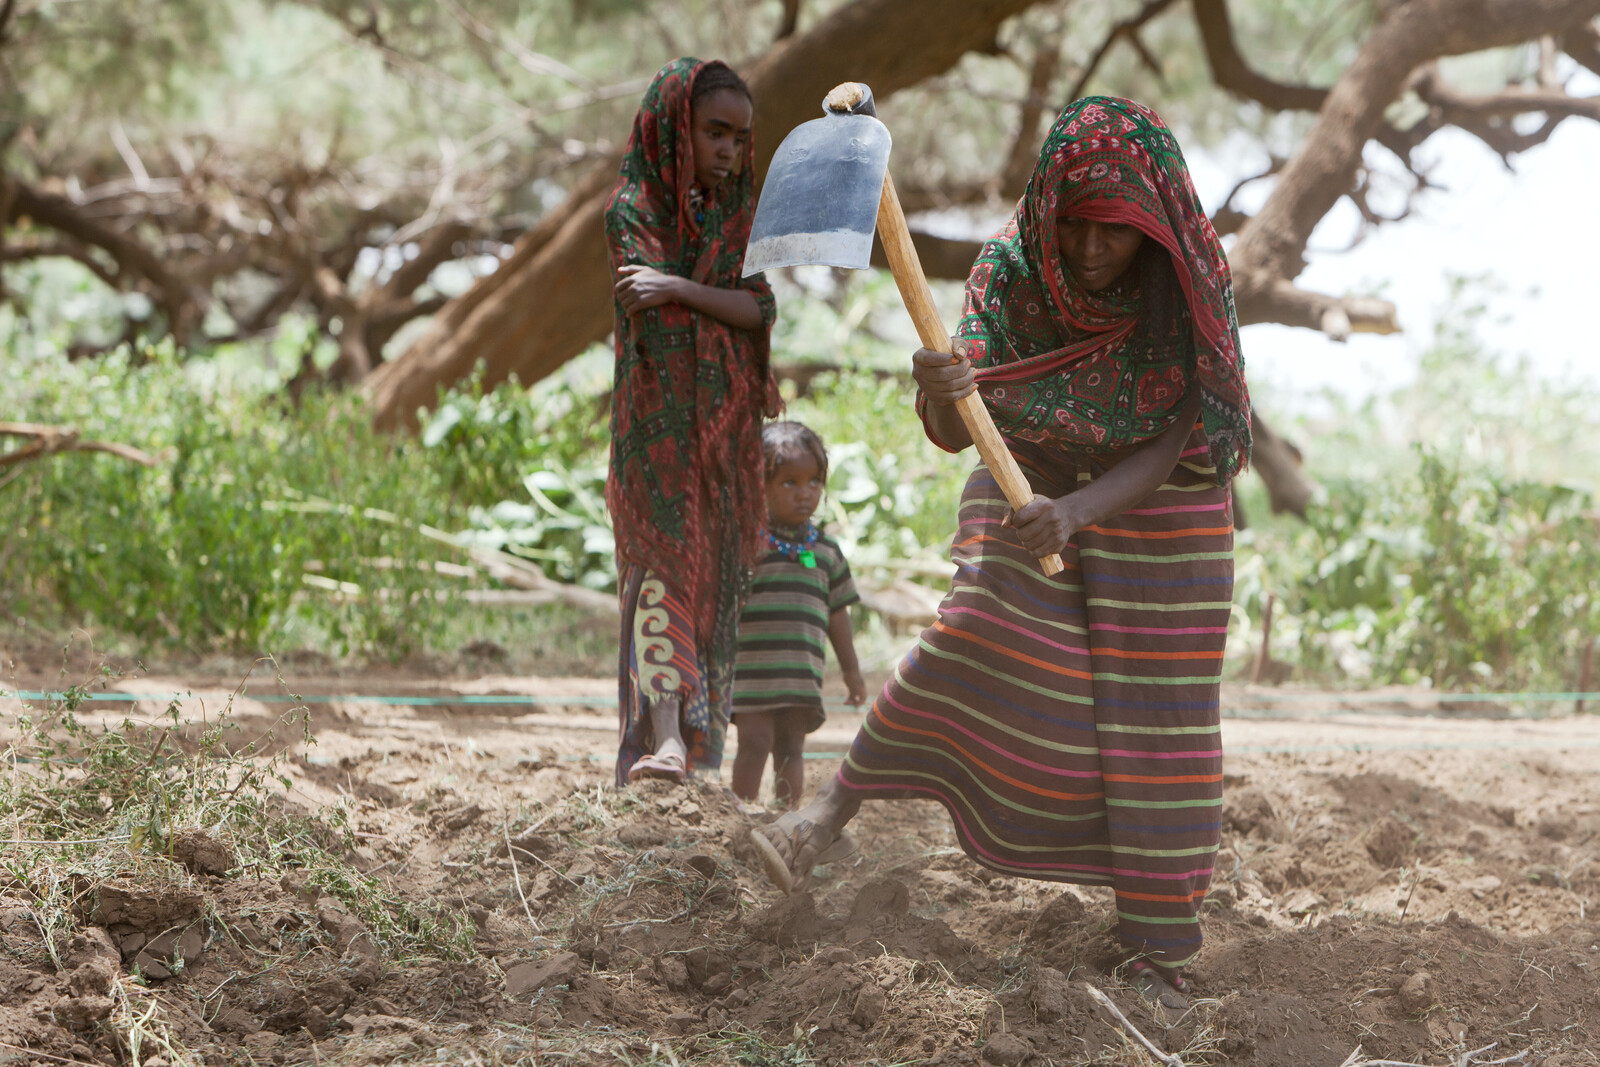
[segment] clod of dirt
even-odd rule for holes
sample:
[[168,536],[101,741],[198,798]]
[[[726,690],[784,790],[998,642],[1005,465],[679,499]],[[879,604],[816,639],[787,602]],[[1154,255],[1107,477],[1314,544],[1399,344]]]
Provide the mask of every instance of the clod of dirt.
[[1367,833],[1365,842],[1368,853],[1379,866],[1387,869],[1403,865],[1412,854],[1415,835],[1411,830],[1391,816],[1385,815],[1377,819]]
[[169,929],[146,943],[136,956],[134,962],[140,973],[151,979],[158,980],[169,978],[176,972],[178,961],[182,961],[181,967],[187,968],[198,962],[204,947],[204,934],[198,923],[183,929]]
[[179,885],[167,885],[150,888],[106,882],[96,887],[88,917],[91,922],[108,927],[119,924],[152,934],[176,925],[185,925],[199,917],[204,897],[200,889]]
[[1553,814],[1549,814],[1540,818],[1536,826],[1537,833],[1543,838],[1554,841],[1561,841],[1566,839],[1570,834],[1573,828],[1570,819]]
[[1277,835],[1279,826],[1275,811],[1267,797],[1259,790],[1246,788],[1229,794],[1225,800],[1223,816],[1224,825],[1243,835],[1257,833],[1263,837],[1270,838]]
[[860,890],[851,907],[850,915],[852,919],[869,921],[880,918],[904,915],[909,912],[910,900],[909,892],[905,885],[892,879],[879,879],[869,883]]
[[353,952],[366,956],[377,957],[377,950],[364,924],[336,901],[331,901],[318,908],[318,922],[320,927],[334,938],[335,947],[341,952]]
[[682,861],[684,867],[694,872],[707,881],[711,880],[715,876],[717,869],[717,864],[714,858],[704,853],[692,853]]
[[64,959],[69,966],[79,967],[97,960],[105,960],[113,971],[121,964],[121,955],[117,943],[105,928],[97,926],[88,926],[77,933],[70,939]]
[[690,979],[686,965],[681,959],[672,956],[664,958],[659,961],[659,973],[664,984],[670,989],[676,992],[682,992],[690,986]]
[[583,963],[577,953],[568,951],[559,953],[542,961],[516,964],[506,970],[505,991],[508,998],[520,999],[544,988],[559,985],[570,985],[572,979],[583,969]]
[[991,1035],[982,1050],[982,1061],[1006,1067],[1018,1067],[1031,1055],[1032,1049],[1025,1041],[1009,1033],[1001,1032]]
[[[752,938],[782,947],[791,947],[814,942],[818,936],[820,925],[815,910],[815,900],[808,892],[783,898],[747,921],[747,928]],[[898,886],[903,898],[908,901],[904,887]],[[861,892],[864,897],[874,886],[870,885]]]
[[222,876],[236,865],[236,857],[231,847],[204,829],[190,828],[176,831],[171,842],[171,856],[193,874]]
[[101,957],[89,960],[73,969],[67,976],[67,990],[72,997],[84,997],[108,994],[118,966],[110,959]]
[[887,1003],[887,992],[877,984],[869,984],[862,986],[851,1014],[851,1020],[864,1029],[871,1029],[883,1014]]
[[1082,920],[1085,910],[1082,901],[1072,892],[1062,892],[1036,914],[1030,928],[1030,937],[1037,941],[1060,927],[1076,924]]
[[434,813],[429,820],[434,829],[445,832],[455,832],[467,828],[479,819],[485,810],[474,802],[463,806]]
[[52,1006],[51,1013],[54,1019],[74,1031],[84,1031],[107,1019],[113,1010],[113,1003],[110,997],[105,995],[63,997]]
[[261,1020],[245,1010],[225,1004],[216,1014],[211,1021],[212,1030],[222,1033],[232,1033],[246,1036],[260,1032],[263,1028]]
[[[548,859],[558,850],[558,843],[552,839],[535,831],[526,831],[510,840],[510,846],[518,850],[525,858],[532,857]],[[505,841],[500,841],[491,854],[497,857],[505,857],[510,853]]]
[[1299,917],[1326,906],[1324,898],[1311,889],[1302,887],[1293,891],[1284,899],[1279,902],[1283,910],[1291,916]]
[[1058,969],[1047,967],[1036,969],[1028,991],[1028,1000],[1038,1021],[1042,1023],[1051,1023],[1060,1020],[1069,1013],[1071,990],[1067,978]]
[[1408,1016],[1416,1017],[1424,1014],[1437,1003],[1437,992],[1432,978],[1429,972],[1420,970],[1404,979],[1397,991],[1397,996],[1400,1007]]
[[651,848],[665,844],[670,839],[667,830],[657,821],[646,819],[625,823],[616,829],[616,840],[627,846],[640,849]]

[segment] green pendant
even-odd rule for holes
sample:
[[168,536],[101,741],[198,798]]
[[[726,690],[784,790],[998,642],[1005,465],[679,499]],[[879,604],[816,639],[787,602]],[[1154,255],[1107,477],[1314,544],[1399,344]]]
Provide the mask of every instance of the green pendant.
[[806,549],[799,552],[798,558],[800,563],[806,568],[816,568],[816,559],[813,551]]

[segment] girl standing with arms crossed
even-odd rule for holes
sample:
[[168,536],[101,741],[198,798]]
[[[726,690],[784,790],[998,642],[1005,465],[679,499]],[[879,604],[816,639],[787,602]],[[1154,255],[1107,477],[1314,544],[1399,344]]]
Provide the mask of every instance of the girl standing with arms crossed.
[[751,93],[740,77],[722,62],[682,58],[662,68],[647,91],[635,120],[619,179],[604,214],[615,284],[616,314],[611,466],[606,491],[617,543],[621,616],[618,784],[652,776],[683,782],[690,772],[720,769],[731,696],[738,612],[745,576],[765,546],[760,417],[778,406],[767,349],[776,306],[763,277],[739,278],[754,209]]

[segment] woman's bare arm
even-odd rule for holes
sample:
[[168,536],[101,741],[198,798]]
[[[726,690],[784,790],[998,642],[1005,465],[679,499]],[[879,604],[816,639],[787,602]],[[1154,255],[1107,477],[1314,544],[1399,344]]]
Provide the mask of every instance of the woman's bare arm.
[[753,330],[761,328],[764,323],[759,303],[753,292],[740,288],[727,289],[710,286],[640,265],[625,265],[617,270],[618,277],[614,289],[616,297],[629,315],[670,302],[677,302],[713,317],[737,329]]
[[1006,522],[1014,527],[1030,553],[1039,557],[1064,550],[1071,536],[1079,530],[1109,520],[1148,497],[1165,481],[1176,465],[1200,411],[1200,389],[1193,386],[1181,410],[1167,430],[1129,454],[1114,467],[1084,487],[1055,500],[1040,496],[1008,517]]

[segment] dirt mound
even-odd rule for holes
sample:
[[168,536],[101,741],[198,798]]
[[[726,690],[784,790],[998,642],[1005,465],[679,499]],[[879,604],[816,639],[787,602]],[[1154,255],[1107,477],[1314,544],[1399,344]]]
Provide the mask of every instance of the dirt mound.
[[168,856],[142,858],[139,876],[69,885],[71,929],[42,930],[35,883],[0,879],[0,1052],[100,1064],[143,1063],[390,1063],[394,1062],[808,1064],[1149,1064],[1124,1027],[1088,991],[1102,988],[1131,1022],[1187,1065],[1339,1067],[1359,1044],[1367,1057],[1444,1066],[1485,1045],[1532,1067],[1600,1064],[1600,935],[1586,909],[1600,894],[1600,791],[1593,754],[1229,756],[1219,870],[1205,906],[1207,945],[1192,973],[1198,999],[1178,1026],[1162,1027],[1122,979],[1109,891],[1013,879],[976,866],[957,849],[946,813],[933,803],[867,804],[853,829],[862,851],[818,873],[813,892],[782,898],[766,884],[746,836],[754,822],[721,788],[649,782],[619,794],[592,752],[608,735],[451,714],[406,729],[346,712],[320,729],[316,751],[293,766],[295,803],[342,811],[353,844],[337,872],[310,866],[273,879],[239,862],[226,833],[175,831]]

